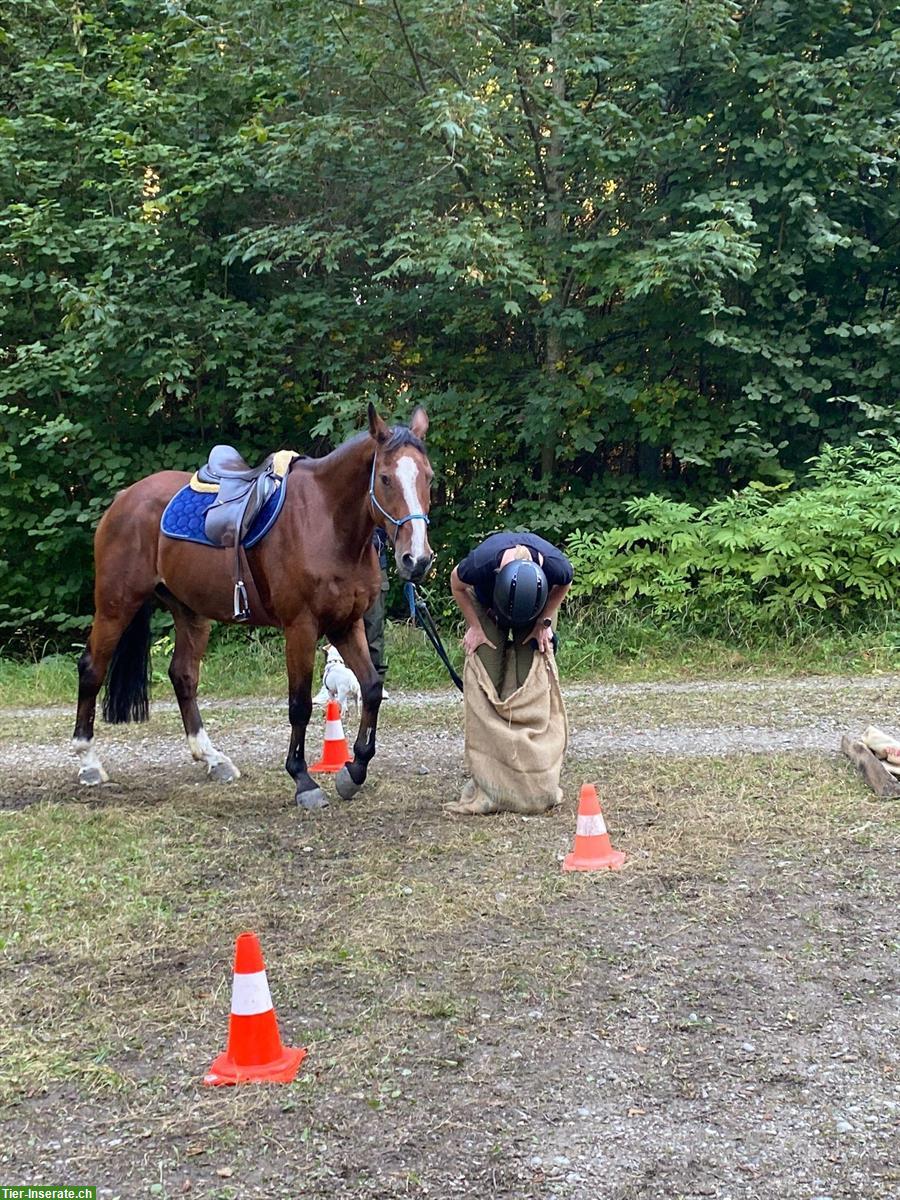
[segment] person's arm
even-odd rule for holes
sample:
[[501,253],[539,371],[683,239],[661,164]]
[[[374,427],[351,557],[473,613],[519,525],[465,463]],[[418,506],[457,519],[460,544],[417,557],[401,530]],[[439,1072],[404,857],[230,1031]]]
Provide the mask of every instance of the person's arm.
[[471,589],[459,577],[457,569],[455,566],[450,577],[451,592],[456,603],[463,614],[467,626],[463,641],[463,645],[467,655],[472,654],[480,645],[485,644],[492,648],[496,648],[485,635],[472,599]]
[[547,619],[553,620],[571,586],[571,582],[561,585],[553,585],[550,590],[547,603],[542,611],[529,636],[536,641],[538,650],[543,653],[549,650],[552,646],[553,629],[551,625],[545,625]]

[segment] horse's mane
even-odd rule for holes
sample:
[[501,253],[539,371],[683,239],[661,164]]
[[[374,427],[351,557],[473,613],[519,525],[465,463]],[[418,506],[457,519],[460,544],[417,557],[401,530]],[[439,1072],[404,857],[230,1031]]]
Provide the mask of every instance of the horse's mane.
[[[392,451],[405,446],[410,446],[427,455],[427,450],[423,441],[411,432],[407,426],[401,425],[390,426],[387,440],[382,444],[382,448],[387,451]],[[365,430],[353,435],[344,442],[338,445],[331,453],[336,453],[341,450],[359,445],[370,438],[369,432]]]
[[[427,450],[423,441],[411,432],[407,426],[396,425],[389,428],[389,437],[382,447],[389,452],[408,445],[427,456]],[[300,455],[290,463],[288,470],[300,465],[314,468],[333,455],[339,455],[341,451],[348,450],[370,438],[369,432],[365,430],[355,434],[325,455],[318,457]]]
[[397,425],[390,428],[390,435],[384,446],[384,450],[391,451],[404,446],[410,446],[427,455],[425,444],[420,438],[413,434],[407,426]]

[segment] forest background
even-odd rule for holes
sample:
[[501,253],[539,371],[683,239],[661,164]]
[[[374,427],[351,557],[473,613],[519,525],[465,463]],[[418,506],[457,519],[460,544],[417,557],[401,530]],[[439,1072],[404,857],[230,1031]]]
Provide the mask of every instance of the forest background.
[[498,527],[532,527],[570,549],[583,601],[596,614],[620,611],[624,601],[657,620],[794,624],[810,611],[835,624],[893,619],[900,524],[900,469],[895,382],[900,375],[900,202],[897,185],[900,42],[896,9],[879,3],[694,0],[336,0],[6,2],[0,33],[0,641],[11,654],[40,643],[71,647],[90,618],[92,528],[117,489],[162,467],[194,468],[214,441],[233,442],[251,461],[282,445],[319,455],[362,424],[367,399],[401,421],[421,402],[431,414],[429,448],[436,471],[433,541],[440,552],[433,597],[441,610],[447,572],[473,541]]

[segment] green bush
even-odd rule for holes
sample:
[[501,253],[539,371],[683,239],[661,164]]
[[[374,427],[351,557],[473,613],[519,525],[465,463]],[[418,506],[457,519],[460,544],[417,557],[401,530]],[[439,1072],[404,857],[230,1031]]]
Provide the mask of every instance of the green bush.
[[893,439],[827,449],[811,463],[811,486],[791,492],[786,485],[753,484],[703,509],[657,495],[631,500],[624,506],[635,523],[600,533],[577,531],[567,542],[576,573],[575,594],[609,605],[635,600],[661,618],[691,616],[713,623],[792,624],[804,613],[816,608],[841,619],[864,619],[896,604],[900,585],[897,569],[900,557],[900,443]]

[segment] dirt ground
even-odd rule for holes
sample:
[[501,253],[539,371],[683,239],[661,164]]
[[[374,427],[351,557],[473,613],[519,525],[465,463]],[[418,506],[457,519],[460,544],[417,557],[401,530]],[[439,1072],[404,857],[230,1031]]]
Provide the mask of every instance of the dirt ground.
[[[897,997],[897,801],[876,799],[835,749],[840,736],[873,723],[899,729],[900,676],[839,679],[580,687],[565,691],[572,731],[563,807],[545,817],[450,818],[441,808],[461,787],[462,708],[453,694],[397,695],[385,706],[381,745],[365,792],[311,816],[296,810],[282,766],[287,733],[282,702],[226,701],[206,705],[209,733],[245,772],[236,785],[215,786],[188,757],[171,704],[158,705],[149,726],[97,730],[110,784],[82,792],[68,745],[72,714],[60,709],[0,711],[0,1183],[94,1183],[102,1197],[485,1198],[560,1200],[883,1200],[900,1195],[900,1050]],[[310,1054],[294,1085],[207,1090],[200,1078],[226,1041],[234,937],[248,927],[260,936],[283,1037]],[[614,842],[629,858],[619,874],[562,875],[559,862],[571,846],[579,785],[596,782]]]

